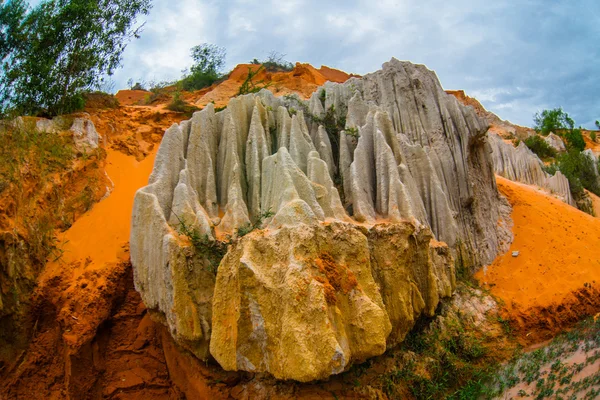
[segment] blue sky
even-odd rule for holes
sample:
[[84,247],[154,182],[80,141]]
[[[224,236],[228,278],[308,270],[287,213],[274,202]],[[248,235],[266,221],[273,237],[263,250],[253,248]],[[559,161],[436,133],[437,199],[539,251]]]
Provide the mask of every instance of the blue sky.
[[227,48],[227,69],[256,58],[265,58],[271,50],[283,53],[289,61],[308,62],[316,66],[325,65],[360,74],[374,71],[392,57],[425,65],[436,72],[445,89],[463,89],[501,117],[522,125],[532,125],[532,115],[539,110],[561,106],[581,125],[591,128],[600,115],[600,0],[577,0],[565,1],[543,0],[484,1],[474,0],[381,0],[377,1],[355,0],[346,1],[250,0],[218,1],[178,0],[170,1],[156,0],[140,39],[130,43],[124,54],[123,67],[113,77],[117,88],[125,87],[128,79],[149,81],[173,80],[181,76],[181,71],[191,65],[190,48],[205,41]]

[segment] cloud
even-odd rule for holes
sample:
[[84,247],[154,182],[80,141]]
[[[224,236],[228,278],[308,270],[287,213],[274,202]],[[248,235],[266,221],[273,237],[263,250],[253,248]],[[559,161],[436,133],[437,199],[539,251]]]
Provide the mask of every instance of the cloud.
[[423,64],[436,71],[444,88],[463,89],[501,117],[523,125],[531,125],[533,113],[541,109],[561,106],[581,125],[592,127],[594,120],[600,118],[600,74],[600,8],[595,0],[577,0],[569,3],[556,0],[497,1],[459,0],[451,2],[439,0],[325,1],[235,0],[231,1],[157,0],[140,39],[130,44],[124,55],[123,67],[114,77],[118,87],[125,87],[127,79],[172,80],[179,78],[183,69],[191,66],[190,47],[205,42],[214,43],[227,48],[227,68],[257,58],[263,58],[272,50],[287,54],[287,60],[322,64],[361,74],[374,71],[392,57]]

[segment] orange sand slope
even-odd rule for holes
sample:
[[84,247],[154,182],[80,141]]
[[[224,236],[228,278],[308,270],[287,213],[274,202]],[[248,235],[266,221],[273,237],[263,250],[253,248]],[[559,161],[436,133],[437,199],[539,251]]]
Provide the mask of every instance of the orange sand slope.
[[[514,312],[552,310],[550,325],[560,323],[562,318],[559,314],[568,309],[568,314],[597,312],[600,302],[600,220],[584,213],[554,198],[541,193],[538,189],[497,177],[498,189],[506,196],[513,207],[514,232],[515,238],[509,252],[497,258],[492,265],[479,271],[475,276],[479,281],[489,286],[492,293],[504,301],[508,310]],[[512,257],[512,251],[520,251],[518,257]],[[572,319],[576,315],[569,315],[565,318]]]
[[152,154],[139,163],[134,158],[113,150],[108,150],[106,172],[115,185],[113,192],[108,197],[97,204],[87,213],[75,222],[70,229],[60,236],[64,252],[61,261],[66,263],[90,258],[94,264],[102,265],[107,262],[116,261],[122,246],[129,242],[130,223],[134,194],[140,187],[145,186],[153,166],[155,153]]
[[109,150],[106,171],[115,185],[113,192],[75,222],[70,229],[59,236],[59,246],[64,252],[60,259],[47,264],[39,279],[37,292],[53,304],[58,311],[57,319],[64,328],[63,339],[73,352],[93,338],[99,324],[108,318],[112,309],[117,286],[121,284],[123,275],[127,273],[126,263],[129,257],[127,246],[129,238],[131,213],[134,195],[137,189],[145,185],[152,170],[155,152],[139,163],[135,158],[113,150]]

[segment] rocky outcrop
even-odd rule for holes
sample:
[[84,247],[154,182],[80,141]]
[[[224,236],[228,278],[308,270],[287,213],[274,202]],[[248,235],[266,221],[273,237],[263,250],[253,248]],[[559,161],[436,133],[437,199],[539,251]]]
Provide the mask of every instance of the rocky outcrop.
[[95,149],[98,147],[100,137],[93,122],[87,118],[70,118],[62,116],[58,116],[51,120],[45,119],[40,119],[36,121],[36,129],[41,132],[57,134],[67,129],[72,136],[77,150],[83,152]]
[[559,170],[553,176],[543,170],[544,164],[535,153],[534,153],[521,141],[516,148],[511,142],[506,142],[499,136],[490,132],[488,135],[491,146],[495,172],[499,175],[513,181],[539,186],[569,204],[575,206],[575,202],[572,197],[568,180]]
[[210,346],[211,353],[226,370],[268,371],[277,378],[307,381],[324,378],[343,371],[354,362],[360,362],[384,352],[386,348],[401,341],[420,315],[433,316],[440,297],[448,297],[455,287],[453,262],[446,247],[430,247],[431,233],[427,229],[419,231],[412,223],[376,225],[368,230],[344,223],[302,225],[248,235],[229,251],[219,267],[213,303],[213,328]]
[[[165,133],[148,186],[136,193],[131,230],[131,253],[136,286],[147,306],[161,314],[173,337],[203,360],[210,354],[226,369],[268,372],[281,379],[314,380],[337,373],[402,341],[420,315],[432,315],[440,299],[451,295],[454,288],[452,253],[459,251],[466,268],[488,263],[508,244],[501,199],[496,188],[485,123],[471,110],[443,91],[436,75],[424,67],[393,59],[377,72],[339,84],[327,83],[306,102],[289,96],[281,100],[266,90],[232,99],[226,109],[217,113],[211,105]],[[233,236],[233,241],[218,268],[212,261],[214,240]],[[245,234],[264,219],[264,231]]]
[[557,135],[551,132],[549,135],[544,138],[544,141],[551,147],[558,152],[564,152],[566,151],[566,147],[562,139]]

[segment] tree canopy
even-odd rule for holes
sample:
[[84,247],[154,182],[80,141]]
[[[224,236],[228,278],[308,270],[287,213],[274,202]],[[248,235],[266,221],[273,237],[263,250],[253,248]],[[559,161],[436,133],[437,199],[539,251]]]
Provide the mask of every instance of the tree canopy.
[[543,110],[540,114],[539,112],[534,115],[534,129],[538,132],[545,136],[552,132],[556,133],[560,130],[570,129],[574,129],[574,120],[565,112],[560,107],[549,110]]
[[198,90],[211,85],[221,77],[220,72],[225,64],[226,50],[222,47],[212,44],[204,43],[191,48],[191,55],[194,63],[190,69],[190,73],[183,78],[182,83],[183,89],[189,91]]
[[2,111],[11,110],[19,114],[59,114],[75,110],[83,106],[82,91],[99,87],[107,74],[111,75],[120,64],[123,52],[130,39],[139,37],[142,25],[137,24],[137,17],[141,14],[147,14],[152,6],[150,0],[47,0],[32,8],[23,0],[0,0],[0,54],[2,65],[0,105]]

